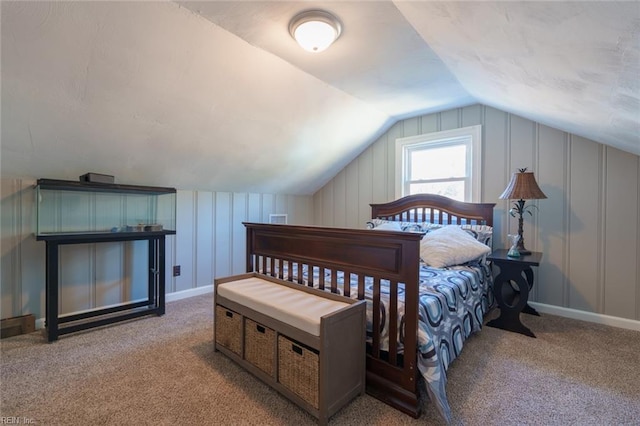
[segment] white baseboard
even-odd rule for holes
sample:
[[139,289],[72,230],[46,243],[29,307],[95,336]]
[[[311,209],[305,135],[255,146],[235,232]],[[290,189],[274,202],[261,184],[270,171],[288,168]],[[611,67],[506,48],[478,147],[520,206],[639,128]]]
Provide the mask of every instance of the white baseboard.
[[568,308],[534,302],[528,302],[531,306],[541,313],[545,313],[590,322],[627,329],[636,331],[640,331],[640,321],[584,311]]
[[[170,302],[192,297],[206,294],[213,293],[214,289],[213,284],[205,286],[176,292],[172,293],[166,294],[165,299],[166,302]],[[35,326],[36,330],[44,328],[45,318],[40,318],[35,320]]]
[[204,286],[167,294],[166,297],[166,302],[170,302],[201,295],[211,293],[215,290],[213,284],[210,285]]
[[43,329],[45,324],[45,318],[39,318],[35,320],[35,329],[38,330]]
[[[529,304],[541,313],[545,313],[580,320],[606,325],[637,331],[640,331],[640,321],[601,314],[562,307],[534,302],[529,302]],[[167,294],[166,297],[166,302],[170,302],[201,295],[211,293],[215,290],[213,285],[209,285]],[[44,328],[45,318],[40,318],[35,321],[36,330]]]

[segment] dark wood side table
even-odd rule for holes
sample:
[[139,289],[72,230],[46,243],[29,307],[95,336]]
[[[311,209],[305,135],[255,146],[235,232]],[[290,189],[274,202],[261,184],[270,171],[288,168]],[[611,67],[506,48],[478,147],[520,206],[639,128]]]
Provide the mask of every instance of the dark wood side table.
[[506,249],[500,249],[492,252],[487,258],[501,270],[494,280],[493,292],[500,309],[500,316],[488,322],[487,326],[494,327],[519,333],[532,337],[536,337],[532,331],[521,323],[520,318],[521,312],[539,316],[539,313],[528,304],[528,296],[534,281],[532,266],[539,266],[543,253],[536,252],[516,258],[508,257]]

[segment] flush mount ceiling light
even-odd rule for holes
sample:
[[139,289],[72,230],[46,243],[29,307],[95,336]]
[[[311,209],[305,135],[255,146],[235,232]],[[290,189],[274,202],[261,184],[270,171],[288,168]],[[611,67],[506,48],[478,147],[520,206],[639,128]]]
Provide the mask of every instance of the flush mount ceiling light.
[[289,32],[302,48],[310,52],[317,53],[326,49],[340,36],[342,27],[338,19],[328,12],[320,10],[309,10],[296,15],[291,21],[289,25]]

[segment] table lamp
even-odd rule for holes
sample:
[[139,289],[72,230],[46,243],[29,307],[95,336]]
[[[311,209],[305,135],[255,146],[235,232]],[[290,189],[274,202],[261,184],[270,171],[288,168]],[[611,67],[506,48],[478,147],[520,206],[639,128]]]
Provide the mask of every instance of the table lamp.
[[499,198],[502,199],[512,199],[519,200],[513,203],[514,207],[509,210],[510,215],[514,217],[518,216],[518,233],[519,239],[517,245],[518,252],[522,255],[527,255],[532,253],[528,250],[524,247],[523,229],[523,214],[526,213],[533,215],[532,208],[538,208],[532,204],[525,206],[525,200],[538,199],[547,199],[546,195],[540,189],[535,179],[533,172],[527,172],[527,168],[523,168],[517,173],[513,173],[507,187]]

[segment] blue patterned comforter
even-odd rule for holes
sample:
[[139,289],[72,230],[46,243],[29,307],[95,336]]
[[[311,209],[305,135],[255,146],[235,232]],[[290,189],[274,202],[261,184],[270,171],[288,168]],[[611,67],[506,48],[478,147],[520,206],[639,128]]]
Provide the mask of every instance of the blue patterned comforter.
[[493,305],[492,278],[490,267],[486,264],[476,264],[439,269],[421,265],[420,270],[419,310],[418,367],[426,382],[428,394],[440,413],[449,422],[451,414],[446,394],[446,372],[451,362],[459,356],[465,340],[473,333],[481,329],[484,316]]

